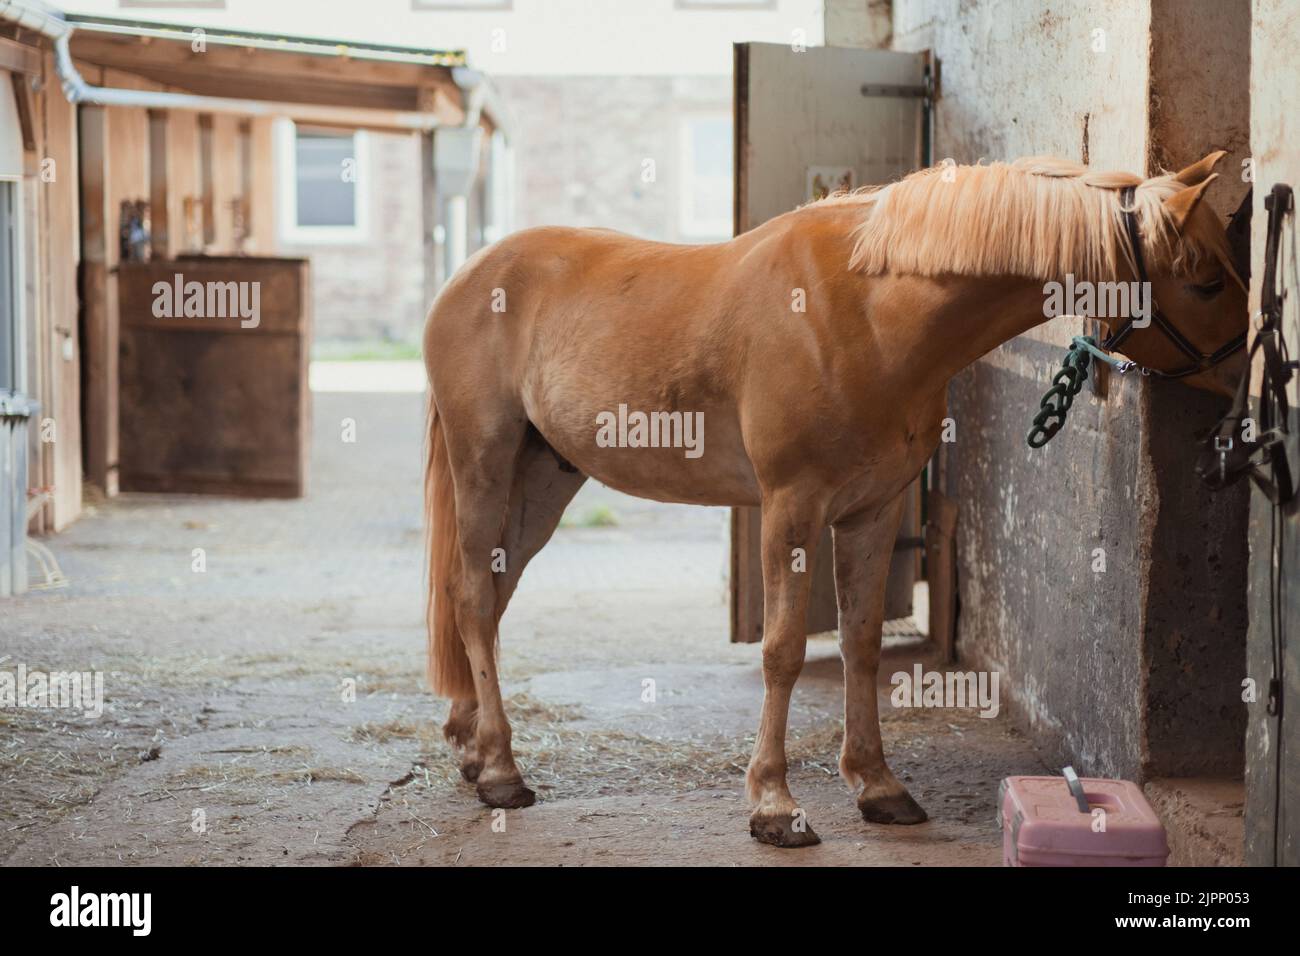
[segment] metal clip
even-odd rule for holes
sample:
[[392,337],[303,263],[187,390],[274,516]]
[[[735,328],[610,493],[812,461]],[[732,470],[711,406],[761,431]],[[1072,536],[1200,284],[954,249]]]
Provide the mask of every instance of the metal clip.
[[1123,375],[1135,368],[1138,368],[1137,363],[1131,360],[1124,360],[1114,366],[1117,373]]

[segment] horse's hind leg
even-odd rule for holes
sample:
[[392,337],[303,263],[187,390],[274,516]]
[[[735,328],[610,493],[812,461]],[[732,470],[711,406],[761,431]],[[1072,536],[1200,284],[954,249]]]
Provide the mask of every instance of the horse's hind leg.
[[[500,561],[493,564],[497,596],[496,613],[498,625],[525,567],[550,538],[560,521],[566,507],[585,481],[587,476],[570,468],[566,470],[538,434],[530,429],[527,441],[516,462],[505,529],[500,542]],[[448,740],[462,749],[461,773],[468,781],[477,782],[483,769],[476,737],[478,714],[476,700],[456,700],[443,732]]]
[[907,824],[924,822],[927,816],[887,766],[883,754],[877,697],[877,672],[880,658],[886,582],[902,512],[902,495],[882,508],[862,511],[833,525],[836,590],[839,610],[840,645],[845,677],[845,728],[840,764],[841,774],[854,790],[862,787],[856,803],[868,822]]
[[[760,841],[782,847],[801,847],[820,842],[788,790],[785,742],[790,696],[804,661],[806,646],[806,620],[811,574],[795,567],[813,568],[815,547],[823,526],[822,512],[801,489],[791,489],[764,496],[762,504],[762,563],[764,594],[764,630],[762,653],[765,692],[759,729],[747,776],[747,791],[756,805],[750,819],[751,835]],[[803,549],[804,562],[797,562],[794,549]]]
[[[452,579],[451,590],[457,628],[464,644],[471,671],[477,705],[475,742],[477,749],[477,788],[480,799],[491,806],[512,808],[530,805],[536,796],[524,784],[512,754],[510,728],[501,697],[496,662],[497,594],[493,564],[507,514],[516,461],[523,445],[527,423],[521,411],[505,408],[489,409],[478,403],[454,410],[442,408],[447,454],[455,482],[455,518],[459,539],[460,573]],[[469,765],[465,775],[474,775],[474,765]]]
[[567,506],[586,480],[586,476],[558,458],[539,433],[530,428],[525,446],[516,463],[508,517],[502,543],[505,569],[497,574],[498,618],[503,614],[525,567],[550,538],[557,527]]
[[444,738],[461,752],[460,771],[465,780],[476,783],[482,769],[482,760],[478,757],[477,742],[478,706],[476,698],[457,698],[452,700],[448,718],[443,727]]

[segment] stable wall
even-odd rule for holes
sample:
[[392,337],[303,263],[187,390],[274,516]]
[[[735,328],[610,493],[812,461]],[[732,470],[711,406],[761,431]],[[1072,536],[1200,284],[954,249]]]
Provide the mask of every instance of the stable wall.
[[[1267,689],[1272,667],[1269,586],[1271,510],[1262,494],[1252,491],[1249,582],[1250,620],[1247,672],[1260,690],[1257,701],[1250,703],[1247,739],[1246,862],[1253,865],[1300,865],[1300,764],[1298,757],[1300,713],[1300,591],[1295,582],[1300,579],[1300,505],[1293,500],[1282,520],[1283,569],[1287,583],[1281,608],[1287,636],[1284,665],[1284,702],[1280,719],[1267,715]],[[1300,46],[1300,7],[1290,0],[1254,0],[1250,67],[1251,137],[1256,166],[1253,228],[1251,310],[1259,309],[1267,217],[1262,201],[1274,183],[1285,182],[1300,192],[1300,68],[1295,55]],[[1300,293],[1300,278],[1295,269],[1296,214],[1292,212],[1283,259],[1293,266],[1284,270],[1287,293],[1283,326],[1293,359],[1300,344],[1297,297]],[[1300,475],[1300,413],[1300,389],[1293,378],[1289,394],[1292,410],[1288,448],[1293,475]]]
[[[33,520],[31,530],[36,533],[61,529],[73,521],[81,511],[82,481],[77,278],[78,178],[75,111],[61,94],[52,55],[42,51],[40,76],[24,78],[24,90],[33,119],[34,149],[25,150],[22,195],[24,210],[25,317],[28,329],[27,356],[30,394],[41,403],[39,415],[30,423],[28,487],[46,491],[50,497]],[[13,95],[6,75],[3,95]]]
[[[118,267],[120,260],[119,233],[122,201],[147,200],[151,207],[156,256],[170,257],[183,253],[222,255],[271,252],[274,248],[274,224],[269,211],[274,200],[274,180],[268,171],[272,161],[268,119],[247,119],[251,158],[246,167],[240,149],[240,116],[186,111],[152,111],[142,107],[77,107],[81,199],[80,246],[83,259],[81,286],[83,312],[85,473],[88,480],[111,496],[119,486],[119,377],[120,321]],[[79,62],[78,69],[93,86],[154,90],[164,87],[126,72]],[[251,233],[243,244],[235,236],[232,200],[245,194],[249,199]],[[203,181],[204,125],[210,124],[210,182]]]
[[[1244,667],[1244,496],[1210,497],[1190,474],[1196,433],[1218,418],[1222,402],[1182,386],[1110,375],[1103,394],[1090,387],[1076,400],[1069,425],[1042,451],[1027,448],[1024,434],[1072,335],[1087,331],[1077,319],[1048,323],[1003,346],[953,380],[949,408],[957,423],[957,441],[942,450],[941,488],[959,503],[959,657],[969,664],[1002,672],[1006,701],[1051,761],[1074,764],[1082,773],[1134,777],[1240,773],[1244,718],[1235,682],[1223,679]],[[1049,9],[947,0],[894,0],[894,48],[935,51],[941,66],[941,95],[936,107],[934,156],[964,163],[1050,153],[1100,167],[1154,173],[1153,156],[1175,167],[1197,159],[1225,140],[1238,148],[1245,139],[1246,115],[1226,116],[1213,130],[1181,99],[1244,67],[1243,51],[1232,47],[1245,7],[1171,32],[1159,3],[1092,0]],[[1200,76],[1178,76],[1170,66],[1183,51],[1196,55]],[[1223,189],[1215,203],[1236,205],[1245,187]],[[1234,6],[1195,2],[1177,5],[1196,23],[1196,7]],[[1105,572],[1092,570],[1098,548],[1105,550]],[[1204,42],[1189,44],[1188,30]]]

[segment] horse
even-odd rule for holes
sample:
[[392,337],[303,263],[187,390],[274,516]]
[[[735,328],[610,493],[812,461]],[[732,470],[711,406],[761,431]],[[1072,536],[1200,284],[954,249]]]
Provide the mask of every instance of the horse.
[[[1207,356],[1246,328],[1247,293],[1219,218],[1202,202],[1222,151],[1179,171],[1145,178],[1038,156],[1007,163],[935,166],[883,186],[829,197],[786,213],[724,243],[688,246],[645,241],[609,230],[545,227],[517,232],[474,254],[440,291],[428,314],[422,347],[429,379],[425,505],[428,528],[428,678],[436,694],[452,699],[443,734],[459,752],[462,774],[491,808],[524,808],[535,801],[515,762],[497,672],[498,624],[525,567],[554,532],[569,501],[589,477],[628,494],[665,502],[761,508],[763,607],[761,719],[746,779],[751,835],[761,843],[795,848],[820,842],[788,788],[785,742],[790,694],[804,662],[811,569],[823,527],[831,527],[844,685],[844,729],[839,768],[866,822],[917,824],[927,816],[883,759],[877,693],[885,583],[906,489],[936,450],[947,411],[946,386],[953,376],[998,345],[1045,321],[1044,284],[1072,275],[1075,283],[1146,280],[1163,321]],[[597,441],[619,407],[691,416],[708,425],[698,455],[686,455],[665,426],[662,441]],[[1122,353],[1154,371],[1186,360],[1169,336],[1137,322]],[[1227,395],[1245,363],[1241,353],[1199,366],[1186,382]]]

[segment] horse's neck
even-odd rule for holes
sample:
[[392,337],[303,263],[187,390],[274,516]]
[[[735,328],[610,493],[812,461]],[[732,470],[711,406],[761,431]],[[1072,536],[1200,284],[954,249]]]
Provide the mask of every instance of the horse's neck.
[[880,299],[891,312],[888,323],[895,331],[895,348],[914,374],[919,371],[937,387],[941,387],[953,376],[1005,342],[1047,320],[1043,313],[1044,296],[1041,281],[1001,277],[959,277],[928,278],[883,276],[878,281],[898,284],[895,290],[886,289]]

